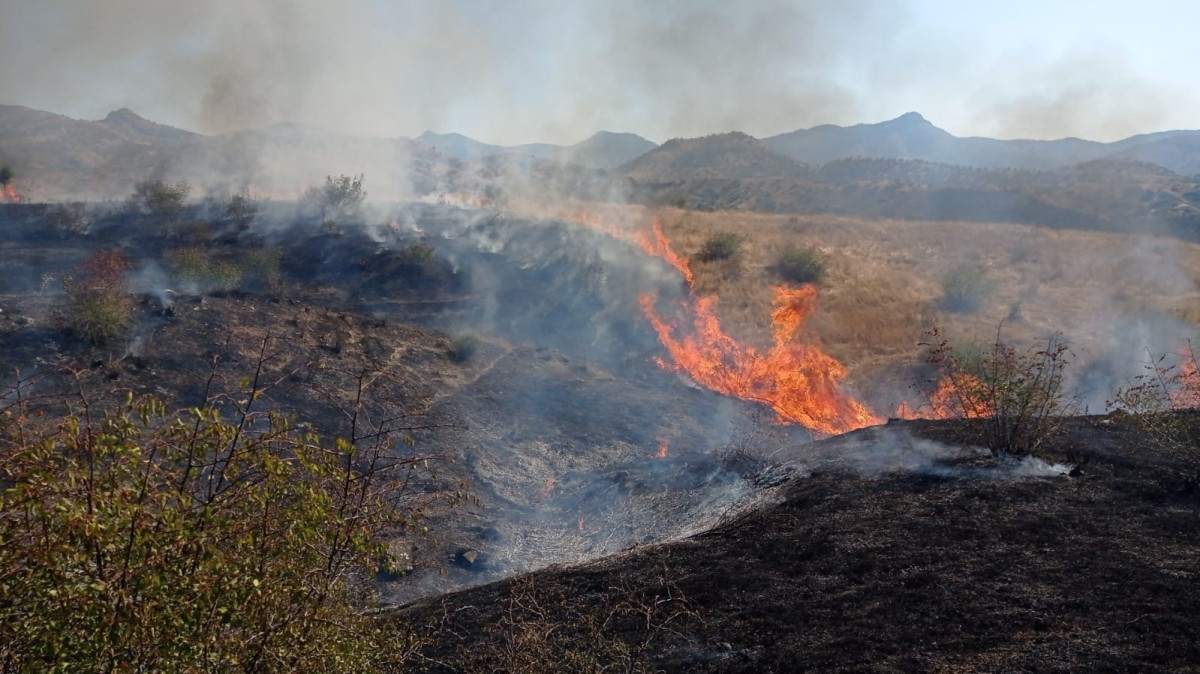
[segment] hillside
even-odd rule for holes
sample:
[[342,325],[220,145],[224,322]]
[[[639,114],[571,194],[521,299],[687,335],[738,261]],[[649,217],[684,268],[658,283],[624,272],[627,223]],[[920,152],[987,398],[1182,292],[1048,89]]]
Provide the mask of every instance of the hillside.
[[564,164],[572,164],[591,169],[612,169],[658,147],[653,143],[633,133],[617,133],[601,131],[581,142],[567,146],[544,143],[537,143],[508,146],[495,145],[481,142],[457,133],[437,134],[427,130],[413,140],[435,149],[449,157],[466,160],[507,155],[531,157]]
[[1200,609],[1196,494],[1181,494],[1157,459],[1135,448],[1129,428],[1110,418],[1075,419],[1047,456],[1088,462],[1071,477],[1064,474],[1075,463],[1018,476],[1019,470],[952,447],[962,423],[890,425],[780,452],[775,460],[800,466],[801,475],[778,489],[774,504],[731,516],[711,531],[669,544],[641,547],[581,567],[547,570],[421,602],[391,612],[390,629],[402,631],[436,622],[421,652],[430,672],[520,670],[537,662],[634,663],[644,671],[690,672],[1123,670],[1188,671],[1200,658],[1192,617]]
[[769,177],[788,177],[803,176],[807,171],[807,167],[772,151],[751,136],[737,132],[699,138],[670,140],[657,149],[647,153],[619,167],[616,171],[618,176],[635,181],[658,182],[716,179],[741,180]]

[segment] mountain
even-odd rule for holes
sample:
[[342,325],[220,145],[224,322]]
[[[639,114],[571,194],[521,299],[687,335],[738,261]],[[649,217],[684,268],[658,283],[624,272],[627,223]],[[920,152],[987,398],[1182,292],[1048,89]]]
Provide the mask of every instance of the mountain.
[[658,147],[657,145],[635,134],[600,131],[582,142],[568,146],[545,143],[534,143],[511,146],[503,146],[485,143],[457,133],[439,134],[427,130],[414,140],[455,159],[477,159],[505,155],[523,155],[565,164],[575,164],[585,168],[604,169],[614,168]]
[[801,162],[820,164],[853,157],[909,159],[979,168],[1017,168],[1047,170],[1104,158],[1124,158],[1155,163],[1181,174],[1200,173],[1200,131],[1176,131],[1136,136],[1109,144],[1072,138],[1046,141],[1036,140],[1003,140],[975,137],[957,137],[935,126],[916,112],[909,112],[895,119],[875,124],[862,124],[846,127],[827,125],[782,134],[763,139],[765,146]]
[[320,182],[325,175],[366,173],[372,195],[379,198],[401,198],[434,190],[446,159],[434,151],[406,139],[371,139],[346,136],[293,124],[278,124],[265,128],[208,136],[152,122],[127,109],[116,110],[101,120],[80,120],[19,106],[0,106],[0,165],[7,165],[16,173],[13,181],[18,191],[35,199],[122,199],[129,195],[135,183],[150,177],[189,181],[196,189],[192,196],[201,196],[204,190],[249,190],[266,197],[295,198],[304,188]]
[[637,181],[659,182],[704,179],[734,179],[739,180],[770,177],[802,177],[808,170],[807,166],[774,151],[749,135],[739,132],[732,132],[691,139],[673,139],[654,150],[638,157],[618,168],[617,173],[625,178]]

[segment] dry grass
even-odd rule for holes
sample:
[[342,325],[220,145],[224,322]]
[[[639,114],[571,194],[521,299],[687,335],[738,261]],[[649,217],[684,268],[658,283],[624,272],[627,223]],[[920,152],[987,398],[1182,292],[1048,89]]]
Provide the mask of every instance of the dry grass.
[[[937,324],[955,338],[991,339],[1002,320],[1007,341],[1025,343],[1062,331],[1081,360],[1102,351],[1115,324],[1146,312],[1168,313],[1193,326],[1200,322],[1200,296],[1194,283],[1200,268],[1200,245],[1156,236],[1062,230],[1007,224],[875,220],[833,216],[785,216],[727,212],[703,213],[672,209],[655,210],[676,251],[692,258],[710,235],[724,230],[744,236],[742,249],[734,260],[692,264],[698,293],[719,295],[719,313],[730,333],[754,345],[770,344],[771,286],[779,281],[768,271],[782,250],[815,245],[829,256],[829,270],[821,286],[822,304],[810,325],[826,349],[850,369],[850,385],[861,390],[878,385],[881,374],[907,371],[920,360],[922,332]],[[981,311],[972,316],[940,311],[941,279],[949,269],[966,264],[983,266],[997,289]]]

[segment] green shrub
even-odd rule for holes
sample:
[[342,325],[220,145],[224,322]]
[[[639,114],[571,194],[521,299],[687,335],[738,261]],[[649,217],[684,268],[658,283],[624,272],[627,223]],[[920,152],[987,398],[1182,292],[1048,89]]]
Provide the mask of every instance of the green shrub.
[[738,253],[743,243],[741,235],[722,231],[708,238],[697,255],[698,259],[702,261],[711,261],[729,259]]
[[478,350],[481,341],[474,335],[465,333],[454,337],[451,342],[450,357],[453,362],[460,363],[464,363],[472,359]]
[[107,343],[124,334],[132,324],[134,308],[125,274],[133,268],[128,258],[118,251],[99,251],[87,259],[74,274],[63,276],[63,286],[66,303],[62,317],[63,324],[68,330],[84,340],[97,344]]
[[827,266],[827,256],[814,246],[805,248],[794,248],[787,251],[781,256],[775,266],[775,272],[785,280],[794,283],[819,283],[824,277]]
[[948,311],[962,313],[973,313],[979,311],[996,288],[983,268],[973,265],[963,265],[951,270],[944,278],[942,283],[943,291],[942,307]]
[[159,400],[132,398],[102,414],[95,400],[86,415],[66,416],[56,428],[30,426],[33,411],[17,405],[0,416],[10,422],[0,429],[0,462],[6,474],[0,498],[0,661],[6,671],[364,671],[393,648],[406,653],[412,644],[390,644],[366,612],[370,577],[386,547],[381,533],[413,527],[421,511],[393,508],[400,479],[424,459],[402,459],[390,432],[371,431],[379,439],[326,442],[288,423],[283,415],[251,411],[261,392],[254,386],[230,399],[232,418],[207,405],[169,416]]
[[135,189],[130,201],[132,207],[139,212],[172,222],[181,216],[188,197],[192,189],[189,183],[181,181],[171,185],[160,179],[148,179],[135,184]]

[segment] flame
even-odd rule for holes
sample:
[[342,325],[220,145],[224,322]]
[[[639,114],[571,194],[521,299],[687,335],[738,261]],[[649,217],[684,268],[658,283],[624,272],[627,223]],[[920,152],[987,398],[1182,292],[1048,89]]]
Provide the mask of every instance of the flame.
[[941,377],[935,390],[930,394],[928,404],[914,408],[903,402],[894,413],[895,417],[903,419],[946,419],[963,417],[968,418],[985,418],[991,416],[992,411],[989,405],[974,392],[982,390],[982,386],[978,379],[969,374],[960,373],[954,376],[947,374]]
[[658,458],[667,458],[668,454],[668,441],[665,439],[659,439],[659,447],[658,452],[656,456]]
[[678,329],[657,314],[653,296],[643,295],[641,300],[643,310],[675,364],[659,363],[664,368],[688,373],[696,382],[718,392],[771,405],[782,423],[799,423],[820,434],[832,435],[883,422],[879,417],[841,390],[840,385],[846,376],[845,367],[811,343],[804,343],[795,339],[806,318],[817,308],[817,291],[812,285],[797,287],[774,286],[776,308],[772,317],[774,344],[769,352],[760,355],[754,348],[742,345],[724,332],[715,314],[716,297],[699,298],[687,309],[691,324],[690,334],[677,337]]
[[2,186],[0,190],[0,202],[15,203],[22,203],[23,199],[12,184],[10,183]]
[[[741,344],[724,332],[715,313],[716,296],[689,299],[680,309],[679,320],[669,321],[658,314],[654,295],[644,295],[639,299],[643,310],[674,362],[657,359],[661,368],[687,373],[698,383],[720,393],[771,405],[781,423],[799,423],[820,434],[831,435],[881,423],[882,419],[839,388],[847,373],[844,367],[810,340],[807,344],[796,339],[805,321],[817,308],[817,289],[807,285],[799,288],[774,287],[776,309],[772,315],[774,345],[767,354],[759,354],[754,348]],[[549,212],[533,206],[535,214],[576,222],[638,246],[647,254],[665,261],[681,274],[691,289],[695,281],[687,258],[674,252],[658,218],[647,218],[628,210],[565,209]],[[658,456],[667,456],[664,442]]]
[[1178,379],[1180,388],[1171,394],[1172,408],[1177,409],[1191,409],[1200,407],[1200,371],[1197,367],[1193,354],[1190,348],[1180,352],[1183,359],[1181,364]]
[[578,530],[581,532],[585,531],[584,530],[583,518],[579,516],[578,521]]

